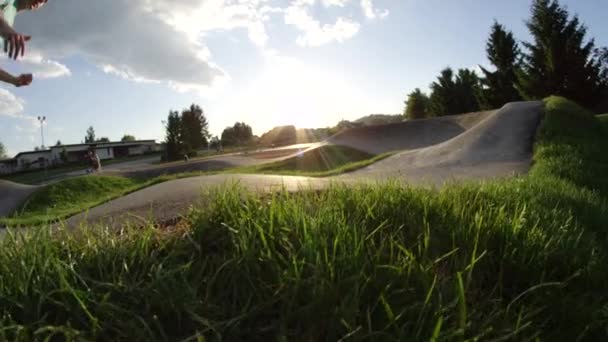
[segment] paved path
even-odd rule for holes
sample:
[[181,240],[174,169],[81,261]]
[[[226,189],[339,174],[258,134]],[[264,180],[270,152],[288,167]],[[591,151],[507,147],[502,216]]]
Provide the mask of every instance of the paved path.
[[4,180],[0,180],[0,217],[7,216],[19,208],[30,195],[39,188],[39,186],[27,185],[15,183],[8,181]]

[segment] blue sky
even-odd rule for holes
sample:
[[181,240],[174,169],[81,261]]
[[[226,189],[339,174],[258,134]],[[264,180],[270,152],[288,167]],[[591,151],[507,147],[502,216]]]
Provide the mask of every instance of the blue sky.
[[[352,119],[372,113],[398,113],[402,111],[405,94],[417,87],[427,89],[440,70],[446,66],[470,68],[487,63],[484,48],[490,26],[495,19],[510,28],[521,41],[529,39],[524,23],[529,15],[530,0],[292,0],[109,0],[105,1],[52,0],[37,12],[20,14],[16,22],[17,31],[33,35],[26,59],[15,63],[0,58],[0,66],[12,72],[34,72],[36,80],[30,87],[18,89],[8,85],[0,86],[0,138],[11,155],[40,145],[40,133],[35,116],[44,114],[49,119],[45,129],[45,143],[80,143],[91,124],[98,135],[115,140],[127,133],[142,139],[164,139],[162,122],[170,109],[183,109],[193,102],[202,105],[208,117],[212,133],[220,135],[222,129],[238,120],[249,123],[258,135],[277,125],[294,124],[300,127],[320,127],[332,125],[341,119]],[[604,0],[562,1],[572,13],[578,13],[599,46],[608,46],[608,24],[602,16],[608,13],[608,2]]]

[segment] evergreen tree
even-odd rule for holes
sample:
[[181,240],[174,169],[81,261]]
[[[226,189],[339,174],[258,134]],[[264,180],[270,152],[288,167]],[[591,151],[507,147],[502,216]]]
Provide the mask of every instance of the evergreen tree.
[[484,77],[480,80],[483,87],[479,94],[479,98],[480,106],[485,109],[490,109],[499,108],[509,102],[522,100],[516,87],[517,83],[517,73],[520,67],[520,51],[512,32],[508,31],[501,25],[496,21],[492,27],[491,33],[486,45],[487,58],[495,68],[494,72],[481,67]]
[[207,147],[209,134],[208,129],[208,122],[201,107],[193,103],[189,108],[182,111],[182,126],[183,124],[182,133],[183,133],[182,140],[186,151],[191,152]]
[[183,157],[182,134],[182,127],[181,117],[178,111],[170,111],[166,123],[165,127],[166,131],[166,139],[165,137],[167,158],[169,161],[178,160]]
[[519,73],[519,90],[526,99],[541,99],[550,95],[560,95],[571,99],[586,107],[594,107],[600,100],[603,87],[599,61],[593,54],[595,45],[593,40],[586,40],[587,29],[579,20],[577,16],[570,18],[568,13],[557,0],[534,0],[532,7],[532,15],[527,26],[533,38],[533,42],[524,44],[528,52],[524,55],[523,72]]
[[481,89],[481,84],[480,79],[475,72],[469,69],[460,69],[457,74],[455,83],[456,85],[456,99],[455,97],[456,107],[451,114],[458,114],[480,111],[480,105],[478,99]]
[[429,99],[427,95],[422,92],[418,87],[414,91],[409,94],[407,99],[405,103],[406,107],[404,111],[404,116],[408,119],[418,119],[428,117],[428,111]]
[[91,125],[87,130],[84,142],[88,144],[93,143],[96,141],[95,132],[93,127]]
[[466,69],[460,69],[455,77],[452,68],[446,68],[441,73],[436,82],[431,83],[431,88],[432,92],[430,98],[429,111],[434,115],[439,116],[459,114],[464,113],[478,111],[480,107],[477,98],[480,88],[480,82],[479,78],[473,71]]
[[436,82],[433,82],[430,87],[431,89],[431,93],[429,107],[430,112],[437,116],[453,114],[452,110],[456,107],[454,98],[455,94],[456,85],[454,81],[454,74],[452,68],[445,68],[441,73]]

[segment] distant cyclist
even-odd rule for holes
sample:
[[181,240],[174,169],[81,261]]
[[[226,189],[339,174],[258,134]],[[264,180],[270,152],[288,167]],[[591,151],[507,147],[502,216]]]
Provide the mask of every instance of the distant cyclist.
[[[16,59],[24,56],[26,42],[30,40],[30,36],[24,35],[17,32],[13,29],[14,20],[18,12],[37,9],[49,1],[47,0],[0,0],[0,35],[4,40],[4,53],[8,54],[9,58]],[[12,75],[0,68],[0,80],[18,87],[30,85],[33,79],[32,74],[24,74],[17,76]]]

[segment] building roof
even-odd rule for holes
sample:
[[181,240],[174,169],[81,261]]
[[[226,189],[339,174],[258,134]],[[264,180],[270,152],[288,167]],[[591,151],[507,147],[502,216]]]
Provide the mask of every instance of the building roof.
[[21,152],[16,155],[13,159],[17,159],[19,156],[33,154],[49,152],[53,149],[68,147],[77,147],[81,146],[85,149],[92,147],[105,147],[124,146],[128,146],[147,143],[156,143],[156,140],[135,140],[137,141],[119,142],[98,142],[94,143],[72,144],[55,146],[51,146],[48,150],[32,151]]
[[20,156],[25,155],[36,154],[45,153],[49,153],[52,151],[49,149],[47,150],[32,151],[22,152],[18,153],[13,159],[17,159]]
[[72,147],[76,147],[80,146],[88,148],[89,147],[101,145],[107,146],[110,145],[110,146],[115,145],[131,145],[140,143],[154,143],[157,141],[155,140],[135,140],[137,141],[133,141],[121,142],[123,141],[115,142],[99,142],[89,143],[73,144],[54,146],[50,147],[51,149],[53,148]]

